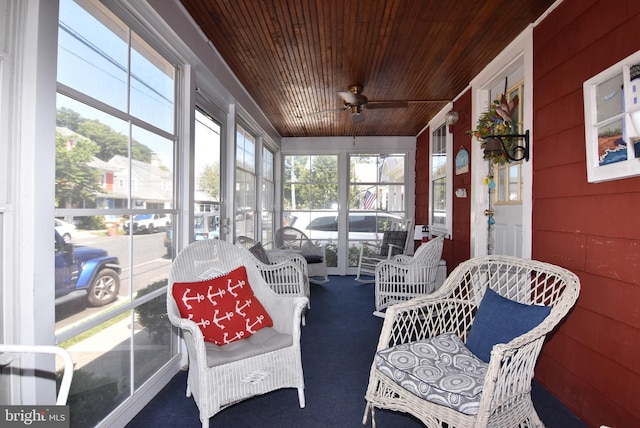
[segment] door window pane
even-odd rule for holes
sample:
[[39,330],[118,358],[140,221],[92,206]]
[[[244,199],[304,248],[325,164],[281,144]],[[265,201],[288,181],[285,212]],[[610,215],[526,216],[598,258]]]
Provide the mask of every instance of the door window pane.
[[195,111],[195,141],[194,156],[195,190],[194,194],[195,212],[211,212],[220,214],[221,192],[220,186],[221,180],[221,166],[220,162],[221,142],[221,126],[210,117],[198,110]]
[[[496,188],[495,195],[495,202],[498,204],[504,203],[521,204],[522,174],[522,161],[515,162],[513,161],[503,165],[494,164],[494,172]],[[513,132],[522,133],[522,122],[524,103],[524,82],[520,81],[507,92],[507,96],[508,100],[512,100],[516,95],[520,99],[519,103],[513,114],[513,122],[517,124],[517,129]]]
[[405,154],[369,154],[367,155],[353,155],[349,156],[350,174],[348,226],[348,245],[349,251],[348,266],[357,266],[361,243],[365,242],[374,243],[382,239],[384,230],[388,229],[389,220],[405,217],[404,183],[405,173]]

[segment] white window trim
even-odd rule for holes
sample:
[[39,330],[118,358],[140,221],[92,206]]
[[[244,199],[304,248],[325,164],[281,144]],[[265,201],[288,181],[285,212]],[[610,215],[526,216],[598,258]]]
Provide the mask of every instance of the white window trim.
[[[53,304],[54,296],[53,283],[54,261],[52,256],[51,225],[53,210],[54,191],[51,185],[55,172],[51,159],[55,159],[55,148],[51,143],[55,138],[55,119],[50,113],[55,110],[56,67],[55,53],[57,49],[58,1],[31,1],[9,0],[10,24],[6,27],[15,31],[10,45],[12,66],[9,78],[12,86],[9,96],[12,102],[5,118],[10,118],[10,140],[11,178],[8,198],[10,203],[5,214],[3,243],[6,259],[3,268],[4,281],[13,277],[13,281],[5,282],[3,293],[4,305],[2,312],[5,343],[48,345],[54,345],[53,328],[55,317]],[[23,404],[55,401],[55,382],[41,377],[20,377],[11,388],[11,403]],[[47,356],[33,357],[34,366],[44,371],[55,371],[54,360]]]

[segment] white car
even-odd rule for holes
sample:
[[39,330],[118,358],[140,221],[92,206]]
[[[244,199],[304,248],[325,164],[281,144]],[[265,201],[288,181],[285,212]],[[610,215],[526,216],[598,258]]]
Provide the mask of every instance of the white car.
[[133,217],[133,222],[127,221],[123,226],[126,233],[128,233],[132,222],[133,224],[133,233],[154,233],[160,231],[166,231],[171,225],[171,216],[167,214],[138,214]]
[[195,215],[194,220],[194,240],[219,239],[219,229],[220,219],[218,214],[210,213],[200,213]]
[[76,232],[76,226],[74,225],[59,219],[54,219],[55,223],[55,229],[60,235],[63,239],[65,243],[71,243]]
[[[349,239],[354,240],[361,240],[374,241],[382,238],[383,232],[386,227],[386,223],[391,220],[398,220],[402,218],[393,214],[381,213],[349,213]],[[338,236],[338,219],[337,215],[327,215],[318,217],[312,220],[305,228],[304,232],[308,235],[310,239],[316,241],[337,240]]]

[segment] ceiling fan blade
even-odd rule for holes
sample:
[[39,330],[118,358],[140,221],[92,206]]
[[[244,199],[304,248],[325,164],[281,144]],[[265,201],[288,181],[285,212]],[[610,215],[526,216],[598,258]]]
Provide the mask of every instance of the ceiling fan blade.
[[347,104],[356,104],[358,100],[355,94],[351,92],[347,91],[339,91],[338,94]]
[[349,108],[345,106],[344,107],[333,109],[315,112],[313,112],[306,115],[309,116],[310,116],[322,114],[331,113],[343,111]]
[[408,108],[408,101],[368,101],[364,106],[365,108],[370,109],[396,108]]

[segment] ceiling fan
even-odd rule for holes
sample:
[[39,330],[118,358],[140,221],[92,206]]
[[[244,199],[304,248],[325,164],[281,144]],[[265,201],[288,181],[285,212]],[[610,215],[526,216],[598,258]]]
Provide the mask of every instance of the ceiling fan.
[[363,107],[367,109],[400,108],[407,108],[410,103],[442,103],[450,101],[448,100],[409,101],[370,101],[366,96],[362,94],[363,87],[360,85],[351,85],[348,91],[341,91],[337,92],[343,101],[343,106],[340,108],[312,113],[312,115],[349,110],[351,114],[354,123],[362,122],[364,119],[362,112]]

